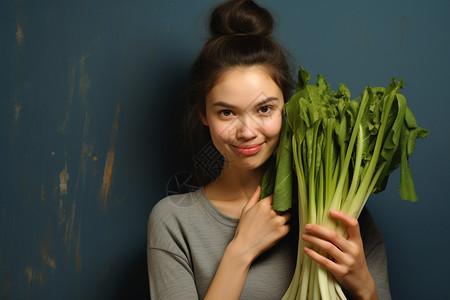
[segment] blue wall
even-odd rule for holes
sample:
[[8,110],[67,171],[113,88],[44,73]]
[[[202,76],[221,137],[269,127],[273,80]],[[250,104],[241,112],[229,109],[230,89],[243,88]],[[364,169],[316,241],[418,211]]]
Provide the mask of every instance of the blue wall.
[[[147,217],[153,205],[166,194],[167,184],[174,175],[185,170],[187,158],[176,151],[179,134],[174,124],[175,99],[185,83],[188,69],[205,36],[204,23],[209,10],[217,1],[133,1],[101,0],[96,1],[11,0],[0,3],[0,163],[0,296],[5,299],[148,299],[145,250]],[[292,55],[296,65],[302,65],[312,74],[323,74],[335,89],[342,80],[357,97],[366,84],[386,86],[391,77],[404,77],[405,83],[404,94],[420,125],[432,131],[427,139],[419,141],[411,162],[419,203],[401,201],[397,193],[398,173],[394,173],[386,191],[369,199],[368,205],[386,240],[392,293],[395,299],[444,299],[448,292],[450,262],[446,255],[450,245],[447,222],[450,200],[445,187],[450,183],[450,134],[448,89],[450,41],[450,2],[433,0],[427,2],[406,0],[380,1],[259,1],[272,10],[278,23],[276,33]]]

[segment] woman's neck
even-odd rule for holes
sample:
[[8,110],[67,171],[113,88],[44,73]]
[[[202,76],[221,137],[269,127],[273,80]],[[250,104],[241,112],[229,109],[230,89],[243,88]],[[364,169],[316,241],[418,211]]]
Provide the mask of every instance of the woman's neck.
[[241,169],[235,166],[225,165],[217,179],[207,186],[213,197],[220,200],[235,199],[243,199],[248,200],[256,189],[258,185],[260,185],[264,174],[265,168],[261,167],[257,169],[249,170]]
[[234,218],[239,218],[241,213],[242,209],[260,184],[264,173],[264,167],[253,170],[246,170],[240,169],[234,166],[225,166],[217,179],[205,187],[205,193],[209,200],[223,213]]

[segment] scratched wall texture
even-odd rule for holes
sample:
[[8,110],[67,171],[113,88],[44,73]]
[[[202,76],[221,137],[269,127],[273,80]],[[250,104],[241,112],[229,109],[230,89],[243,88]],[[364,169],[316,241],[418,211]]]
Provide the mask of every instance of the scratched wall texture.
[[[147,217],[153,205],[166,194],[167,186],[173,176],[187,170],[191,157],[178,149],[180,134],[177,129],[176,99],[186,81],[188,69],[205,36],[204,23],[208,9],[218,1],[162,1],[142,0],[56,1],[7,0],[0,3],[0,295],[4,299],[148,299],[145,250]],[[432,131],[426,141],[419,141],[411,162],[420,203],[402,202],[397,194],[398,174],[394,173],[386,191],[369,199],[369,208],[386,238],[391,286],[394,299],[443,299],[448,292],[450,264],[445,252],[450,246],[447,222],[450,200],[445,188],[449,182],[450,127],[448,121],[450,106],[447,95],[450,45],[450,2],[433,0],[427,2],[406,0],[382,1],[264,1],[260,2],[272,9],[279,24],[276,33],[291,53],[295,64],[302,65],[313,74],[322,73],[335,88],[342,80],[356,95],[368,84],[385,86],[391,77],[404,77],[406,89],[403,93],[421,125]]]

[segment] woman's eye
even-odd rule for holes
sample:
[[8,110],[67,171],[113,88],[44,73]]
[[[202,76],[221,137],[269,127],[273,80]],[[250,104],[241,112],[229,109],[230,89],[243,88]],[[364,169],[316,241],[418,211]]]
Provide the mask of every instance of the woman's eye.
[[259,112],[260,112],[264,114],[269,114],[271,112],[272,108],[269,106],[263,106],[259,108]]
[[222,110],[219,112],[220,116],[225,117],[231,117],[233,114],[234,113],[230,110]]

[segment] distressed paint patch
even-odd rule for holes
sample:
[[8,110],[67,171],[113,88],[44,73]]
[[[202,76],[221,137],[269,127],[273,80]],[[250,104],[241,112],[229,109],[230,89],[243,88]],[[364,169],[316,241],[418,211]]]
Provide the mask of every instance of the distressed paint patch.
[[24,31],[25,20],[21,3],[17,3],[16,25],[15,40],[14,50],[16,58],[15,60],[16,62],[15,70],[16,74],[15,77],[16,81],[15,86],[15,90],[13,112],[14,123],[17,124],[19,120],[22,107],[21,102],[21,93],[23,88],[21,84],[22,79],[23,75],[24,65],[23,63],[24,45],[25,38]]
[[23,30],[24,20],[23,18],[18,16],[16,19],[16,41],[18,45],[22,46],[24,43],[24,34]]
[[14,122],[17,123],[19,119],[21,110],[22,108],[22,107],[18,102],[16,97],[16,104],[14,106]]
[[66,132],[67,126],[70,118],[73,101],[74,93],[75,95],[76,80],[77,70],[79,70],[79,75],[78,90],[80,94],[80,101],[84,107],[87,103],[87,90],[91,85],[91,81],[87,72],[85,68],[85,63],[90,54],[86,53],[81,56],[81,57],[76,63],[72,58],[69,64],[68,82],[69,84],[68,103],[67,108],[64,119],[61,125],[58,126],[58,133],[63,134]]
[[52,227],[52,223],[51,219],[48,219],[48,223],[47,228],[45,232],[45,238],[41,243],[41,258],[43,263],[43,267],[42,270],[45,271],[47,266],[51,268],[53,272],[56,268],[56,260],[50,256],[50,251],[52,244],[52,231],[53,233]]
[[20,55],[18,50],[17,60],[16,61],[17,65],[15,69],[16,69],[16,80],[14,92],[14,99],[13,114],[14,124],[16,124],[17,125],[20,119],[21,113],[23,107],[22,102],[22,96],[23,92],[26,88],[24,84],[21,83],[23,75],[23,62],[22,55]]
[[88,159],[91,155],[92,157],[92,152],[93,146],[88,145],[87,143],[83,141],[81,147],[80,161],[79,168],[79,172],[77,182],[76,184],[76,188],[77,192],[80,188],[84,189],[86,179],[87,167]]
[[110,142],[106,158],[102,185],[101,190],[101,196],[103,204],[104,209],[107,209],[108,205],[108,199],[110,191],[112,178],[112,174],[115,156],[117,135],[118,131],[119,121],[120,105],[118,102],[116,109],[115,117],[112,128],[110,138]]
[[32,267],[28,266],[27,266],[25,270],[25,272],[28,278],[28,283],[30,290],[33,290],[35,285],[38,284],[42,283],[43,279],[43,275],[34,271]]
[[69,218],[66,223],[65,234],[64,241],[69,255],[70,255],[72,242],[73,234],[74,223],[76,212],[76,203],[75,201],[72,205],[72,209]]
[[27,266],[25,271],[27,275],[28,279],[29,287],[31,289],[33,289],[33,271],[31,267]]
[[44,244],[41,248],[41,254],[43,262],[51,268],[53,272],[56,268],[56,263],[55,259],[51,258],[49,255],[47,247]]
[[61,225],[66,221],[64,205],[64,202],[62,198],[60,198],[59,201],[59,225]]
[[115,149],[109,149],[107,154],[104,171],[103,182],[101,192],[103,203],[104,210],[105,209],[107,209],[108,205],[108,199],[111,185],[112,177],[112,173],[115,155]]
[[58,128],[58,133],[63,135],[66,131],[67,125],[69,121],[70,117],[71,108],[72,106],[75,87],[75,79],[76,69],[77,65],[72,65],[72,63],[68,64],[70,65],[68,77],[69,86],[68,105],[65,115],[65,117],[62,123]]
[[85,119],[83,131],[83,139],[81,147],[80,161],[78,173],[78,176],[76,184],[76,192],[77,194],[81,187],[83,193],[83,191],[85,186],[86,176],[87,170],[88,158],[92,156],[93,146],[88,144],[85,140],[87,138],[90,119],[88,114],[86,111],[85,118]]
[[65,163],[65,168],[60,172],[59,176],[60,184],[59,182],[59,187],[60,195],[66,195],[67,193],[68,187],[67,182],[69,179],[70,178],[67,167],[67,160]]
[[66,214],[64,202],[66,196],[68,191],[68,186],[67,182],[70,178],[68,171],[67,164],[67,159],[65,162],[65,168],[60,172],[59,177],[59,186],[58,184],[60,198],[59,196],[59,225],[61,225],[66,222]]
[[85,61],[89,56],[88,52],[81,57],[80,62],[80,70],[79,87],[80,93],[81,103],[85,105],[87,104],[87,91],[90,86],[91,86],[91,82],[88,74],[85,69]]

